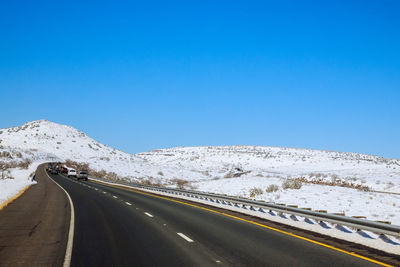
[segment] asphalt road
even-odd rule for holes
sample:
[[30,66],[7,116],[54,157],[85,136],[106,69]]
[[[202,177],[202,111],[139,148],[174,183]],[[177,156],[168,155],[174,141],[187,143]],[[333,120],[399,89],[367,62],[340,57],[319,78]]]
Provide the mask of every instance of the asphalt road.
[[69,215],[70,208],[65,193],[52,181],[47,176],[43,168],[39,167],[36,174],[38,183],[32,186],[21,196],[10,204],[0,212],[0,266],[14,267],[17,266],[62,266],[64,259],[65,249],[67,237],[64,233],[67,233],[69,228]]
[[111,187],[88,181],[78,181],[58,175],[52,175],[53,179],[58,183],[70,194],[75,206],[75,231],[71,266],[212,266],[216,265],[229,266],[377,266],[374,263],[284,234],[213,212],[142,193]]

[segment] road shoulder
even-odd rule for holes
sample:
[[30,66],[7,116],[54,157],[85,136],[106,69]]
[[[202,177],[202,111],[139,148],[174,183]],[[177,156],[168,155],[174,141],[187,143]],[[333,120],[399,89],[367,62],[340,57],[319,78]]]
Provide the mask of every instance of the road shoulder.
[[31,187],[21,196],[10,204],[0,212],[0,265],[9,266],[25,266],[29,265],[38,266],[62,266],[68,237],[70,209],[68,200],[64,192],[52,181],[48,178],[42,165],[38,167],[36,174],[37,184]]

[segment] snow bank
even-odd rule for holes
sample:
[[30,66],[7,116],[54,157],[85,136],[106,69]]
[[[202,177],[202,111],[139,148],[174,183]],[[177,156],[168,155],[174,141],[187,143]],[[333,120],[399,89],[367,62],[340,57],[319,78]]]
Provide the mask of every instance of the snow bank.
[[16,195],[24,188],[28,186],[36,184],[36,181],[32,181],[32,174],[37,168],[40,162],[36,162],[31,164],[28,169],[10,169],[10,176],[14,178],[10,179],[0,179],[0,206],[8,200]]

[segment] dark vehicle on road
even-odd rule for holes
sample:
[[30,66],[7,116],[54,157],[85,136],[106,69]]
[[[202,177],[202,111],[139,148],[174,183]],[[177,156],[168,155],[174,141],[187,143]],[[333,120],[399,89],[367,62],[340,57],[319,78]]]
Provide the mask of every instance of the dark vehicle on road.
[[83,179],[83,180],[87,181],[88,179],[88,173],[85,171],[80,171],[77,176],[77,180]]
[[51,162],[50,164],[49,162],[46,168],[46,171],[49,172],[51,172],[52,166]]
[[56,168],[51,168],[51,169],[50,173],[52,174],[56,174],[54,175],[58,174],[58,172]]

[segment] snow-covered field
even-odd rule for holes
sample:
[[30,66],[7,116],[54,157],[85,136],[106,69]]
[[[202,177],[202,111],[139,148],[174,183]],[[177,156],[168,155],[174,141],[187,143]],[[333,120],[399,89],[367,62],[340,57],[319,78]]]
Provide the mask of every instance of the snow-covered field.
[[[315,210],[326,210],[332,213],[344,213],[349,216],[364,216],[371,220],[388,221],[400,226],[400,161],[362,154],[269,147],[259,147],[235,146],[233,147],[212,147],[178,148],[136,154],[150,164],[149,170],[141,170],[140,173],[146,173],[157,183],[170,183],[171,179],[176,178],[190,180],[188,186],[200,191],[219,193],[237,196],[251,197],[252,189],[257,188],[261,189],[262,194],[254,196],[256,199],[308,208]],[[282,189],[282,183],[287,179],[302,178],[303,183],[301,189]],[[276,192],[267,192],[267,187],[273,184],[279,188]],[[368,192],[356,189],[359,186],[370,188]],[[241,173],[245,173],[239,177],[231,177]],[[344,183],[351,187],[341,187]],[[156,173],[160,171],[162,175]]]
[[[202,191],[249,197],[251,191],[259,193],[254,198],[278,203],[293,204],[304,207],[331,212],[342,212],[351,216],[364,216],[372,220],[390,221],[394,224],[400,225],[400,160],[390,159],[363,154],[274,147],[248,146],[213,147],[188,147],[164,149],[131,155],[99,143],[74,128],[43,120],[28,123],[22,126],[5,129],[0,129],[0,149],[17,149],[54,156],[64,160],[69,159],[79,162],[87,162],[92,170],[114,172],[121,177],[141,182],[165,185],[173,187],[178,185]],[[303,181],[300,189],[283,189],[282,185],[287,179]],[[267,188],[273,184],[277,186],[277,192],[266,192]]]

